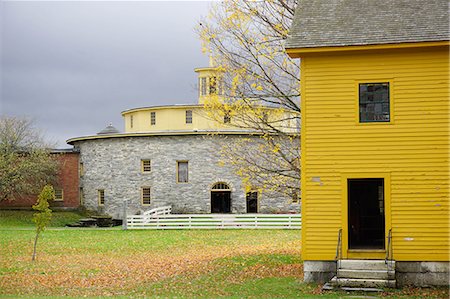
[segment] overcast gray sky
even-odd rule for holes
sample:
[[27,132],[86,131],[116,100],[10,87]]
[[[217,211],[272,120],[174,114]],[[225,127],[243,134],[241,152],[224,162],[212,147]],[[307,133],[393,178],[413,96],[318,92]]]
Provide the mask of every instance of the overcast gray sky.
[[71,147],[64,142],[67,138],[95,134],[111,122],[122,132],[123,124],[120,112],[130,108],[165,104],[194,103],[198,100],[195,88],[197,80],[193,68],[207,66],[208,57],[201,53],[201,43],[193,29],[201,18],[207,15],[209,1],[147,1],[143,2],[87,1],[61,2],[27,1],[0,1],[0,43],[1,57],[0,114],[31,117],[48,138],[57,143],[58,148]]

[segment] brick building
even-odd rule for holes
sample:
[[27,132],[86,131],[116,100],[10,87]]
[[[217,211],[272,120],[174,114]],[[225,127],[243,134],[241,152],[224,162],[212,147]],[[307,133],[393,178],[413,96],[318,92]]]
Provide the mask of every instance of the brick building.
[[[56,200],[50,203],[51,207],[65,209],[75,209],[80,206],[79,177],[78,173],[79,161],[79,153],[71,149],[57,149],[50,152],[60,161],[60,171],[58,177],[58,182],[56,186],[54,186],[55,190]],[[30,195],[12,200],[0,201],[0,209],[30,209],[32,205],[36,203],[37,195]]]

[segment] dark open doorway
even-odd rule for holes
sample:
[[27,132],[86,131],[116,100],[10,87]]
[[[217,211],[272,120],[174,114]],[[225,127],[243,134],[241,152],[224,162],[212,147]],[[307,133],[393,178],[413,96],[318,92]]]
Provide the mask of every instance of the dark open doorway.
[[246,201],[247,213],[257,213],[258,211],[258,192],[248,192],[246,195]]
[[217,183],[212,187],[211,192],[211,213],[231,213],[231,190],[227,184],[223,183]]
[[384,198],[384,179],[380,178],[372,178],[368,179],[348,179],[348,249],[385,249],[384,241],[385,231]]

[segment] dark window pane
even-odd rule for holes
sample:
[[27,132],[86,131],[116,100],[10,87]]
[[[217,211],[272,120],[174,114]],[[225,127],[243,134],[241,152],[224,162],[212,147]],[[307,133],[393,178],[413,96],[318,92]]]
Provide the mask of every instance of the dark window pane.
[[178,162],[178,182],[182,183],[187,182],[188,182],[188,162]]
[[360,122],[390,122],[389,100],[389,83],[360,83],[359,86],[359,118]]

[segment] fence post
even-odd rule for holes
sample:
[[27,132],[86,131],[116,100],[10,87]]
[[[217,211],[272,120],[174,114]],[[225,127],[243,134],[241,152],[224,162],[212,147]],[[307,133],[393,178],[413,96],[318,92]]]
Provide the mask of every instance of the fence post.
[[123,230],[127,230],[128,226],[127,228],[127,199],[124,199],[123,202],[123,221],[122,226]]

